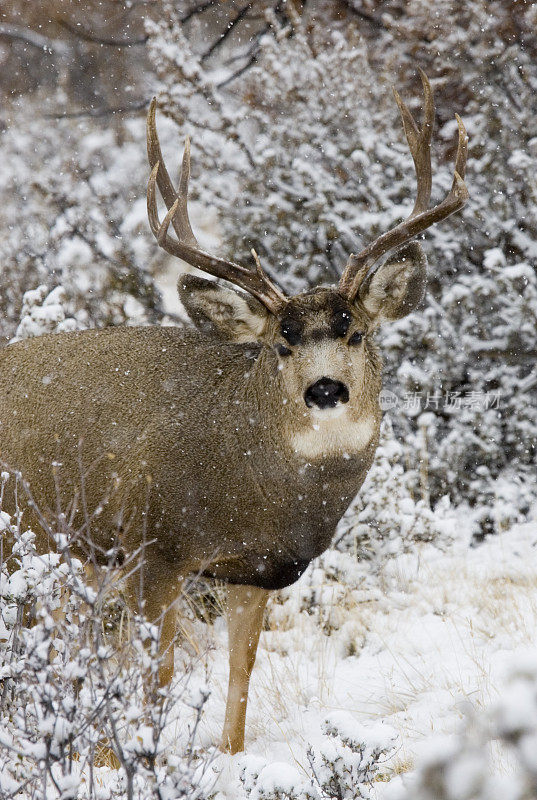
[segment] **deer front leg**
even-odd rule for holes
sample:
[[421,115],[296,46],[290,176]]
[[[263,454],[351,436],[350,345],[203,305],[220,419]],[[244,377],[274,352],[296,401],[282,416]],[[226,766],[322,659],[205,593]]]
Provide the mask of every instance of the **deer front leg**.
[[263,616],[269,593],[267,590],[252,586],[231,585],[227,586],[226,609],[228,624],[229,646],[229,663],[230,667],[228,692],[221,748],[231,754],[244,750],[244,742],[246,711],[250,676],[254,665],[259,638],[263,622]]

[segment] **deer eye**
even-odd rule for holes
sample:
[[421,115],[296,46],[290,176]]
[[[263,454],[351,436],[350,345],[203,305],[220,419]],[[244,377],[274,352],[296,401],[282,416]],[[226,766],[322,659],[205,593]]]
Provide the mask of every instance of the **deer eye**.
[[277,351],[280,356],[285,357],[289,356],[292,354],[292,350],[286,346],[282,344],[278,344],[276,347]]
[[363,332],[355,331],[350,337],[348,341],[348,345],[353,346],[359,345],[362,341],[363,337]]

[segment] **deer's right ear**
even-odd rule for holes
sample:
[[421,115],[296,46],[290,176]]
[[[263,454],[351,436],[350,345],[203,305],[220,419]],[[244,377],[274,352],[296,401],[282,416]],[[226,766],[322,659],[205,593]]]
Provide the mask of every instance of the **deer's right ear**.
[[359,290],[358,297],[365,309],[372,319],[374,326],[386,321],[394,321],[407,315],[418,306],[424,295],[426,284],[426,271],[427,263],[425,255],[420,245],[416,242],[411,242],[397,252],[368,277],[363,282]]
[[271,313],[257,300],[252,296],[243,292],[238,292],[217,282],[187,274],[181,276],[178,283],[178,291],[181,302],[195,326],[204,332],[215,335],[222,339],[239,343],[250,343],[262,340]]

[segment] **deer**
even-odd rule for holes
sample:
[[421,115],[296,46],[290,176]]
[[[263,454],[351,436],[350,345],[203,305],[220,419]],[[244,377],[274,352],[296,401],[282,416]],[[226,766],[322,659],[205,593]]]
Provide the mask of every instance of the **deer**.
[[[10,344],[0,350],[0,459],[22,472],[42,513],[55,515],[58,491],[51,464],[61,464],[61,502],[81,521],[84,507],[100,509],[92,518],[91,537],[104,554],[118,539],[126,553],[137,552],[145,535],[143,609],[147,618],[160,624],[160,684],[165,687],[173,677],[174,606],[186,577],[196,573],[225,583],[229,644],[229,683],[221,748],[232,754],[244,750],[248,690],[269,594],[297,581],[308,565],[329,546],[339,521],[357,494],[373,462],[380,431],[381,356],[374,337],[379,326],[411,314],[423,300],[426,283],[426,255],[415,237],[461,209],[469,198],[465,180],[468,137],[458,114],[458,137],[452,186],[442,201],[431,207],[431,142],[435,112],[433,93],[425,73],[420,70],[424,108],[421,128],[398,93],[394,91],[417,180],[416,200],[409,216],[349,258],[337,285],[319,286],[289,297],[262,267],[255,251],[253,268],[208,253],[199,246],[189,219],[190,142],[186,140],[177,189],[173,184],[163,159],[156,126],[156,98],[151,102],[147,118],[147,146],[150,174],[147,190],[148,221],[159,248],[210,276],[183,273],[177,289],[192,326],[117,327],[51,334]],[[167,209],[161,221],[157,204],[157,188]],[[113,480],[118,490],[106,496],[106,486]],[[81,492],[81,465],[86,475]]]

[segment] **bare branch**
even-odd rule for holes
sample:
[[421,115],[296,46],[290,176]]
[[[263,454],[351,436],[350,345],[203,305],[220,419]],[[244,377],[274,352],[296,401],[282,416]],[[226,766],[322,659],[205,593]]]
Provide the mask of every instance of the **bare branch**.
[[[256,32],[254,39],[249,49],[241,55],[236,55],[226,63],[232,63],[232,61],[237,61],[246,58],[247,60],[241,67],[217,84],[217,88],[223,88],[246,72],[257,60],[260,47],[260,40],[271,30],[272,26],[270,22],[264,24],[262,28]],[[271,12],[275,15],[280,11],[283,0],[278,0]],[[266,13],[262,18],[266,20]]]
[[181,18],[181,22],[184,23],[188,22],[191,18],[200,14],[218,2],[218,0],[206,0],[206,2],[203,2],[196,5],[191,9]]
[[9,39],[18,40],[26,44],[43,52],[65,56],[71,52],[71,47],[60,40],[50,38],[29,29],[13,25],[4,24],[0,24],[0,37]]
[[62,18],[58,23],[69,32],[81,40],[102,45],[121,48],[141,45],[145,45],[149,37],[148,35],[134,39],[117,39],[97,36],[78,25],[74,26]]
[[227,77],[217,84],[217,88],[223,88],[246,72],[257,60],[258,54],[257,48],[256,51],[251,54],[246,63],[233,73]]
[[248,2],[228,23],[225,30],[213,44],[208,48],[206,52],[202,54],[200,61],[202,62],[206,60],[223,44],[234,28],[247,14],[253,4],[252,2]]

